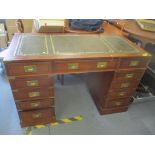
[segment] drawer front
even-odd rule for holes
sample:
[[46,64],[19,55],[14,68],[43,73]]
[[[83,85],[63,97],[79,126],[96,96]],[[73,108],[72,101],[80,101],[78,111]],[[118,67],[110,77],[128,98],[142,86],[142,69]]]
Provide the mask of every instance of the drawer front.
[[54,82],[53,83],[53,78],[48,76],[33,76],[29,77],[18,77],[14,79],[10,79],[10,81],[9,79],[12,89],[24,88],[28,88],[41,87],[46,87],[53,86]]
[[139,81],[142,77],[144,73],[145,70],[130,70],[132,71],[127,70],[125,71],[120,71],[116,73],[113,81],[114,83],[117,82],[132,81]]
[[11,63],[7,64],[7,72],[8,76],[23,75],[41,74],[44,74],[51,73],[51,67],[52,67],[50,62],[31,62],[27,63]]
[[65,72],[70,73],[76,72],[91,71],[109,70],[117,68],[117,61],[115,60],[87,60],[79,61],[75,60],[77,61],[66,61],[68,62],[62,61],[56,61],[54,64],[55,72],[58,73],[67,73]]
[[116,107],[127,106],[129,103],[129,98],[122,98],[124,99],[110,100],[106,101],[105,107],[107,108]]
[[126,98],[130,97],[133,93],[134,90],[132,89],[130,90],[123,90],[113,91],[109,92],[108,96],[108,100],[110,100],[120,98]]
[[123,58],[125,59],[121,59],[120,66],[121,69],[126,68],[146,68],[149,61],[147,58]]
[[136,88],[138,84],[138,81],[125,81],[121,82],[117,83],[119,82],[113,82],[110,88],[111,90],[114,89],[124,89],[122,90],[127,89],[129,89]]
[[54,105],[54,99],[43,99],[41,100],[36,100],[24,101],[20,102],[22,101],[18,102],[16,102],[16,106],[19,111],[26,110],[38,109],[43,108],[53,107]]
[[37,125],[42,124],[47,124],[51,122],[55,121],[55,115],[54,108],[47,108],[45,109],[39,110],[35,110],[29,111],[19,112],[19,115],[22,127],[29,126]]
[[15,100],[28,100],[39,99],[43,98],[54,97],[54,88],[46,88],[48,89],[42,88],[44,89],[39,88],[37,89],[26,89],[14,90],[13,93]]

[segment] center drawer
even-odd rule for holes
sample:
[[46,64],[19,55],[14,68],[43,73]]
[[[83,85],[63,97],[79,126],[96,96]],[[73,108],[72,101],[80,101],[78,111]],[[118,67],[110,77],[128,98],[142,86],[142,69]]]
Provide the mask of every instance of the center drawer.
[[38,88],[34,89],[34,88],[32,89],[22,89],[18,90],[17,88],[17,90],[13,90],[14,99],[17,100],[31,100],[36,99],[47,98],[52,97],[50,98],[54,97],[54,88]]
[[66,61],[55,61],[54,64],[54,68],[56,73],[69,73],[89,71],[94,71],[111,70],[115,70],[113,69],[117,68],[117,60],[115,59],[105,59],[101,60],[78,60],[72,61],[74,60]]
[[20,122],[21,120],[21,125],[22,127],[29,126],[37,125],[42,124],[47,124],[55,121],[55,115],[54,108],[48,108],[40,110],[35,110],[29,111],[19,112]]
[[53,78],[48,76],[49,75],[45,75],[43,76],[37,76],[21,77],[16,77],[15,79],[11,79],[9,80],[11,85],[12,89],[15,89],[20,88],[20,89],[24,88],[28,88],[43,87],[47,87],[52,86],[54,85]]

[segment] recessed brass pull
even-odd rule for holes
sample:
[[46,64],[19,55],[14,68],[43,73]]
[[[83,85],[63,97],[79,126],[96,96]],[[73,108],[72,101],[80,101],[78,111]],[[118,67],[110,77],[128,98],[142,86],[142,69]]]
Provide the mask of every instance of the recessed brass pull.
[[140,61],[131,61],[129,65],[131,67],[138,66],[139,62]]
[[31,105],[32,108],[39,107],[40,106],[40,102],[32,102]]
[[126,73],[125,78],[133,78],[134,74],[132,73],[128,74],[127,75]]
[[37,114],[32,114],[32,117],[35,118],[41,118],[42,117],[42,113],[35,113]]
[[79,64],[77,63],[69,63],[68,65],[68,69],[72,70],[77,69],[79,69]]
[[40,96],[40,92],[29,92],[28,95],[30,97],[36,97]]
[[37,66],[35,65],[27,65],[29,66],[24,66],[24,71],[27,72],[37,72]]
[[125,94],[125,92],[122,92],[118,93],[118,96],[124,96]]
[[117,106],[119,106],[123,103],[121,102],[115,102],[116,107]]
[[121,86],[121,88],[125,88],[129,87],[129,83],[122,83]]
[[97,62],[97,68],[106,68],[107,66],[107,62]]
[[33,80],[29,81],[26,81],[28,87],[38,86],[39,84],[38,80]]

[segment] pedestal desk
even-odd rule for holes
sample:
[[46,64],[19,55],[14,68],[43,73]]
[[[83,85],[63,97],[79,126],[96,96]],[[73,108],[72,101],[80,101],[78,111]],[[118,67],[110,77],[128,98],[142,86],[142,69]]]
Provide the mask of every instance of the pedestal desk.
[[90,34],[81,35],[71,34],[55,34],[51,35],[45,34],[16,34],[9,48],[6,52],[4,59],[4,62],[8,79],[10,83],[22,127],[31,126],[41,124],[47,124],[56,120],[55,113],[55,106],[54,102],[55,98],[54,93],[54,76],[60,74],[72,74],[85,73],[86,81],[91,95],[97,108],[101,115],[104,114],[108,114],[127,111],[130,98],[134,92],[149,62],[151,55],[142,49],[136,46],[126,39],[120,36],[114,35],[108,35],[100,34],[102,35]]

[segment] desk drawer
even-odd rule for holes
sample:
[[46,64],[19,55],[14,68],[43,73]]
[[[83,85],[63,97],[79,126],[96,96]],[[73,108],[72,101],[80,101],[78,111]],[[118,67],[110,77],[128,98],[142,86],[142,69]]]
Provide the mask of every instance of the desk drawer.
[[118,82],[129,81],[139,81],[142,77],[144,73],[145,70],[140,70],[142,69],[138,70],[130,70],[120,71],[115,74],[115,78],[114,78],[113,82],[117,82],[120,83]]
[[54,108],[47,108],[45,109],[39,110],[35,110],[29,111],[19,112],[19,115],[22,127],[37,125],[42,124],[47,124],[55,121],[55,115]]
[[68,73],[77,72],[90,71],[111,70],[117,68],[117,61],[115,60],[106,59],[104,60],[84,60],[66,61],[68,62],[64,61],[56,61],[54,64],[56,74],[57,73]]
[[22,101],[18,102],[16,102],[16,106],[19,111],[25,110],[29,110],[38,109],[52,107],[54,106],[54,99],[49,99],[51,98],[47,99],[37,100],[24,101],[20,102]]
[[119,83],[117,82],[113,82],[110,88],[111,90],[116,89],[124,89],[122,90],[127,89],[129,89],[136,88],[138,84],[138,81],[124,81],[120,82]]
[[49,75],[44,75],[46,76],[37,76],[21,77],[16,77],[15,79],[11,79],[9,80],[11,85],[12,89],[25,88],[29,88],[42,87],[46,87],[53,86],[54,82],[53,83],[53,78],[48,76]]
[[51,69],[52,67],[50,62],[28,62],[26,63],[8,63],[7,66],[7,70],[8,76],[23,75],[27,75],[40,74],[44,74],[51,73]]
[[129,103],[129,98],[125,98],[121,99],[111,100],[106,101],[105,107],[108,108],[112,107],[116,107],[127,106]]
[[122,90],[114,91],[110,91],[108,95],[108,100],[110,100],[120,98],[126,98],[130,97],[133,93],[134,89],[130,89],[132,90]]
[[41,88],[43,89],[39,88],[33,89],[35,88],[31,89],[22,89],[18,90],[17,88],[17,90],[13,90],[13,93],[15,100],[28,100],[39,99],[43,98],[54,97],[54,88]]
[[146,68],[149,61],[148,58],[123,58],[125,59],[122,58],[120,63],[120,67],[121,69],[126,68]]

